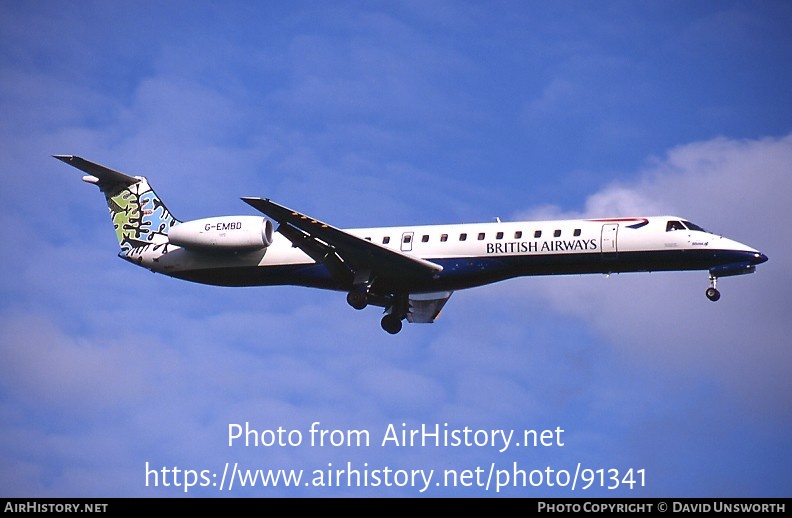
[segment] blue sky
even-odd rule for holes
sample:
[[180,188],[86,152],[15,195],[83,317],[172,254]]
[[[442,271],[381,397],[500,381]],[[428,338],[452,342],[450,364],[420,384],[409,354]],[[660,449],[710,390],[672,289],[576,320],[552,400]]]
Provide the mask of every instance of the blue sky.
[[[790,496],[792,440],[790,277],[792,162],[792,6],[787,2],[157,2],[41,2],[0,2],[0,162],[2,166],[0,276],[0,492],[3,496],[36,497],[189,496]],[[408,325],[397,337],[382,333],[376,308],[357,313],[346,305],[344,294],[286,287],[230,289],[194,285],[146,272],[120,260],[102,196],[51,154],[77,154],[130,174],[144,175],[181,220],[228,214],[253,214],[239,197],[264,196],[342,227],[467,222],[555,217],[677,214],[764,251],[771,258],[755,275],[723,279],[717,305],[705,299],[706,272],[518,279],[454,294],[435,325]],[[248,469],[326,470],[351,464],[357,469],[436,470],[425,493],[416,486],[242,488],[146,486],[146,466],[221,473],[227,462]],[[646,470],[644,487],[611,489],[550,486],[489,488],[435,485],[443,470],[511,469]],[[394,447],[379,444],[389,424],[481,430],[564,430],[563,447]],[[248,422],[256,430],[300,430],[301,446],[228,447],[228,424]],[[328,430],[369,430],[369,447],[312,447],[306,443],[312,422]]]

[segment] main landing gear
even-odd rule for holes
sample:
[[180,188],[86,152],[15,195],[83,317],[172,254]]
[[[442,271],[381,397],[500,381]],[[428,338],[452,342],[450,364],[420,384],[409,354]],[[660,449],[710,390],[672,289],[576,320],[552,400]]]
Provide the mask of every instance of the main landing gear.
[[710,283],[710,287],[706,291],[706,295],[709,300],[715,302],[719,300],[721,295],[719,291],[716,287],[717,283],[717,277],[710,274],[709,279]]
[[350,306],[357,310],[361,310],[368,306],[368,295],[367,290],[363,289],[354,289],[347,293],[347,301]]
[[352,289],[347,293],[347,301],[350,306],[357,310],[363,310],[371,301],[369,292],[372,281],[371,276],[371,271],[363,271],[355,272],[352,285]]
[[408,295],[400,294],[397,293],[392,296],[392,303],[388,306],[386,306],[386,312],[381,321],[381,325],[384,330],[391,334],[396,334],[400,332],[402,328],[402,321],[406,318],[409,311],[409,299]]
[[387,313],[381,320],[381,326],[384,330],[390,334],[396,334],[400,332],[402,328],[402,319],[397,315],[393,313]]
[[360,285],[349,291],[347,295],[347,301],[350,306],[357,310],[361,310],[365,308],[370,304],[386,308],[386,313],[381,320],[381,328],[390,334],[396,334],[400,332],[402,328],[402,321],[406,318],[409,307],[408,297],[403,295],[381,296],[369,293],[368,287],[364,285]]

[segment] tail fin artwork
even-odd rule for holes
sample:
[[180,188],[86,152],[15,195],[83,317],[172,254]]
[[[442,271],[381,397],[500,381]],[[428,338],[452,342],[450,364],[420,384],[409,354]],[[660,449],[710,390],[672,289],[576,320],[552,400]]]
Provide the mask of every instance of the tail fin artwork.
[[171,227],[179,223],[150,186],[144,177],[132,177],[76,156],[66,155],[53,155],[53,157],[87,173],[83,181],[96,185],[105,196],[121,250],[120,255],[126,258],[130,252],[143,246],[168,242],[168,233]]

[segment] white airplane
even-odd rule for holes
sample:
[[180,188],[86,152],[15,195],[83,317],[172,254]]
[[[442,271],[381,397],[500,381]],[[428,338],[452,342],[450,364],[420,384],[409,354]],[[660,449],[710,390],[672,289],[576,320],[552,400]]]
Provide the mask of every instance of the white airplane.
[[263,198],[241,198],[266,216],[224,216],[181,222],[175,218],[143,177],[127,175],[76,156],[53,155],[88,174],[82,180],[98,186],[106,198],[120,247],[120,257],[154,272],[194,282],[223,286],[293,285],[347,292],[347,303],[357,310],[372,305],[384,308],[381,327],[391,335],[400,332],[403,319],[416,323],[433,323],[453,292],[521,276],[662,271],[708,270],[710,284],[705,295],[714,302],[721,298],[716,286],[717,278],[751,273],[769,258],[751,247],[712,233],[682,218],[672,216],[484,223],[349,229],[342,230]]

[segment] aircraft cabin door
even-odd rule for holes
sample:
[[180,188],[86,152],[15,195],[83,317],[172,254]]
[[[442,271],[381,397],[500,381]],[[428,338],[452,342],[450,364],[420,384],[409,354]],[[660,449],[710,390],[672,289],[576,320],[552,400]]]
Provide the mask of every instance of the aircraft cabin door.
[[610,259],[614,259],[617,257],[618,249],[617,244],[618,224],[604,224],[601,233],[601,251],[604,258]]
[[402,236],[401,243],[401,251],[408,252],[412,251],[412,243],[414,232],[404,232]]

